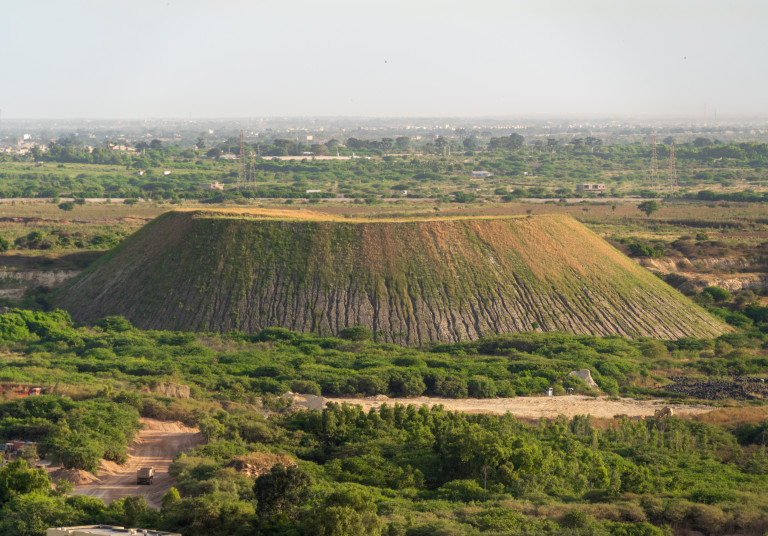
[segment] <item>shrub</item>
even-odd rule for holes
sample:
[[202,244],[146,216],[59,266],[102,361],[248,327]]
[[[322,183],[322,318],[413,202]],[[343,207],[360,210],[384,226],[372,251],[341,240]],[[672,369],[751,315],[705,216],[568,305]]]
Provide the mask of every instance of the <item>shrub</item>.
[[108,316],[98,321],[95,325],[108,332],[124,332],[133,329],[131,322],[127,319],[121,316]]
[[291,391],[298,393],[304,394],[308,394],[317,396],[321,395],[321,389],[318,383],[310,380],[295,380],[291,382],[290,387]]
[[584,511],[575,509],[566,513],[561,520],[560,523],[563,527],[570,528],[582,528],[588,526],[594,519]]
[[399,373],[390,378],[389,387],[390,391],[397,395],[408,397],[420,396],[427,389],[421,377],[413,374],[403,373]]
[[484,498],[485,492],[481,486],[474,480],[453,480],[441,486],[438,490],[443,497],[449,500],[456,500],[466,502],[480,500]]
[[481,377],[476,377],[468,380],[467,385],[467,392],[470,397],[479,398],[492,398],[496,396],[497,390],[495,383],[492,379]]
[[364,326],[358,325],[353,326],[342,329],[339,333],[339,337],[343,339],[350,340],[358,341],[371,340],[373,337],[373,332],[368,328]]
[[703,289],[702,294],[708,294],[714,301],[719,302],[723,302],[731,300],[731,294],[726,290],[720,287],[716,286],[709,286]]

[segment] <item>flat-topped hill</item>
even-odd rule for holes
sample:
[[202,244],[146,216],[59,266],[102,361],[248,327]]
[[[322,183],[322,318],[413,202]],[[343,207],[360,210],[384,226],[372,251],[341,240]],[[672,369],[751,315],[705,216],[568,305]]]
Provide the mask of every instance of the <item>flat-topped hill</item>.
[[143,329],[253,332],[272,325],[303,332],[334,334],[356,323],[371,328],[381,339],[404,344],[475,339],[484,335],[532,330],[559,330],[581,334],[668,338],[718,336],[728,328],[570,217],[550,215],[504,218],[377,220],[341,218],[309,211],[281,210],[218,209],[168,212],[147,225],[55,293],[55,303],[81,322],[92,322],[108,315],[123,315]]

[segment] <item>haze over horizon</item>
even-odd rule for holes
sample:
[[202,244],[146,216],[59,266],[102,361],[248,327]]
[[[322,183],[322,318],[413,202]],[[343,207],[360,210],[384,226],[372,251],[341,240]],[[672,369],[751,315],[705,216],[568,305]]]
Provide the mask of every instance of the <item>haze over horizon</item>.
[[721,117],[764,117],[768,114],[767,73],[759,56],[768,48],[768,36],[761,27],[768,18],[768,5],[755,0],[736,2],[705,0],[618,2],[605,0],[529,2],[486,0],[470,3],[424,1],[356,2],[344,0],[261,4],[239,0],[206,1],[202,0],[137,0],[129,4],[86,0],[42,0],[8,5],[0,22],[0,44],[7,52],[0,78],[0,107],[4,119],[100,119],[278,117],[451,117],[612,116],[677,117],[703,120]]

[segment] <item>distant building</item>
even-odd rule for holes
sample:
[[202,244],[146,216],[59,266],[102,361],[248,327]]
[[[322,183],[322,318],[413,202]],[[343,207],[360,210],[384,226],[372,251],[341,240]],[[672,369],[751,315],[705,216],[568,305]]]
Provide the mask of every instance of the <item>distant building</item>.
[[472,171],[471,174],[474,177],[489,177],[493,176],[493,173],[491,172],[486,171],[482,170],[478,170],[476,171]]
[[125,528],[117,526],[105,525],[89,525],[85,526],[47,528],[46,536],[148,536],[183,536],[179,533],[174,533],[132,528]]
[[310,190],[306,190],[306,194],[310,194],[321,193],[321,190],[315,189],[308,189]]
[[606,186],[602,183],[586,183],[584,184],[578,184],[576,188],[578,192],[586,192],[601,193],[606,191]]

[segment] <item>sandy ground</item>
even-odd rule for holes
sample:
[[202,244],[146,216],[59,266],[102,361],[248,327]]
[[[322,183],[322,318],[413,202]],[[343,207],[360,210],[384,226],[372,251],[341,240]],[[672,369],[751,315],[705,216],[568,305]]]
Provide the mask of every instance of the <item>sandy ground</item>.
[[[89,484],[76,486],[73,493],[100,498],[108,504],[115,500],[134,495],[144,495],[150,507],[160,508],[162,496],[173,486],[173,480],[168,473],[168,468],[176,455],[203,442],[203,436],[198,430],[177,422],[165,422],[152,419],[140,419],[144,426],[133,443],[129,446],[127,463],[122,466],[111,462],[103,461],[99,468],[98,475],[99,481]],[[136,485],[137,469],[152,466],[155,470],[154,482],[150,485]]]
[[[569,417],[588,414],[597,418],[611,418],[617,415],[627,415],[628,417],[653,416],[655,411],[664,407],[670,407],[675,415],[690,415],[709,412],[714,408],[705,406],[668,404],[661,400],[637,400],[629,398],[611,399],[604,397],[595,398],[579,395],[548,397],[526,397],[483,399],[452,399],[425,397],[407,398],[391,398],[380,396],[365,398],[326,398],[325,402],[347,403],[361,405],[366,411],[372,408],[377,408],[385,402],[390,406],[395,403],[432,406],[443,405],[447,410],[475,413],[506,414],[510,413],[518,417],[537,419],[542,417],[553,418],[562,415]],[[304,395],[300,398],[308,398],[307,402],[293,402],[297,405],[310,407],[317,406],[319,397]]]

